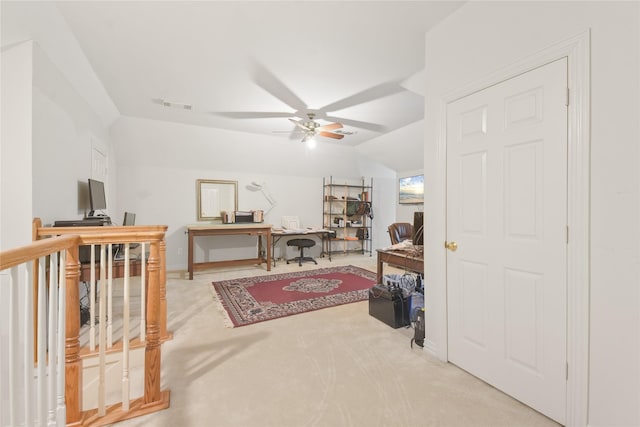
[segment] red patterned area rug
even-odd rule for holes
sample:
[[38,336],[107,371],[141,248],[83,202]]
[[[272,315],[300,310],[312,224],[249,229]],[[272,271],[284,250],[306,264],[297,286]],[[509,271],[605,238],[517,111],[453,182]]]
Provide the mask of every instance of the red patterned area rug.
[[341,266],[296,272],[212,282],[216,293],[234,327],[247,325],[273,319],[330,307],[364,300],[368,298],[368,291],[375,283],[375,273],[355,266]]

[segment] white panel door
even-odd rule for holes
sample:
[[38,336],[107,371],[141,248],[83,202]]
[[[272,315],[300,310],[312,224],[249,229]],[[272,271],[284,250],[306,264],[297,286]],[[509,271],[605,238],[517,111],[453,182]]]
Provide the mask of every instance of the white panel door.
[[501,390],[559,422],[564,424],[566,411],[567,245],[567,61],[561,59],[448,104],[447,109],[447,241],[457,243],[457,250],[447,250],[448,328],[448,356],[450,361]]
[[107,156],[101,151],[94,146],[92,149],[92,164],[91,177],[96,180],[101,181],[106,183],[107,177]]

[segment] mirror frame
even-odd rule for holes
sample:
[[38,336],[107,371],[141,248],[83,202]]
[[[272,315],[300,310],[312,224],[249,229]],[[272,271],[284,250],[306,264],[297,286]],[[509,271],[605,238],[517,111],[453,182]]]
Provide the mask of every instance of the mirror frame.
[[[238,182],[227,180],[217,180],[197,179],[196,184],[197,208],[197,217],[198,221],[202,221],[222,219],[221,211],[233,212],[238,210]],[[211,199],[213,191],[207,190],[216,190],[220,193],[216,201]],[[202,210],[208,206],[219,207],[216,212]],[[227,197],[220,197],[225,195]]]

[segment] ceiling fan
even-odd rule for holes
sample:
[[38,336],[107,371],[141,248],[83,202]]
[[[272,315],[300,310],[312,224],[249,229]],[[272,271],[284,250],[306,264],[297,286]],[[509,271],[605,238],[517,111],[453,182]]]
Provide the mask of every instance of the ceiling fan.
[[[327,112],[339,111],[401,92],[406,90],[396,81],[386,82],[375,86],[324,106],[318,109],[311,109],[288,87],[269,70],[258,62],[254,62],[250,68],[252,79],[257,85],[289,107],[294,112],[238,111],[226,111],[209,112],[212,114],[233,119],[259,119],[286,118],[296,125],[295,132],[287,131],[293,138],[295,134],[303,133],[302,142],[310,141],[316,135],[339,140],[346,135],[351,135],[358,132],[342,130],[344,125],[376,132],[383,132],[387,130],[385,126],[368,122],[341,117],[332,116]],[[323,125],[314,120],[317,117],[334,123]],[[296,120],[290,117],[304,118],[305,116],[309,119]],[[331,132],[337,129],[341,129],[337,132]]]
[[304,136],[302,140],[303,144],[317,135],[335,139],[342,139],[345,135],[332,132],[332,130],[343,128],[343,124],[337,122],[324,125],[322,125],[314,120],[316,114],[312,113],[307,113],[308,121],[298,121],[290,118],[288,119],[304,132]]

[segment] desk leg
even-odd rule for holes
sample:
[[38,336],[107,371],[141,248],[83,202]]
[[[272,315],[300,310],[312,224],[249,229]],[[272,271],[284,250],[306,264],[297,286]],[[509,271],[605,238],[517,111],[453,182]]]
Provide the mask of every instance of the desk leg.
[[[266,246],[264,252],[266,256],[267,271],[271,271],[271,253],[270,248],[272,245],[271,238],[271,234],[267,232],[266,237]],[[265,260],[262,258],[263,248],[262,239],[262,235],[258,235],[258,259]]]
[[266,244],[267,260],[267,271],[271,271],[272,253],[269,248],[273,247],[272,241],[272,237],[271,232],[269,229],[266,236],[267,240]]
[[194,242],[194,238],[193,234],[190,230],[188,233],[188,266],[189,280],[193,280],[193,255],[194,247],[193,249]]
[[380,256],[378,254],[377,261],[377,267],[376,284],[382,284],[383,268],[383,262]]
[[277,242],[279,239],[275,238],[272,235],[271,241],[272,239],[271,248],[271,255],[273,262],[273,267],[277,266],[276,265],[275,252],[275,246]]

